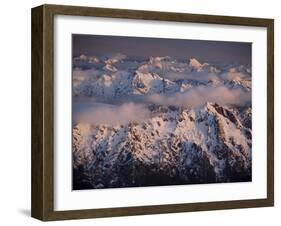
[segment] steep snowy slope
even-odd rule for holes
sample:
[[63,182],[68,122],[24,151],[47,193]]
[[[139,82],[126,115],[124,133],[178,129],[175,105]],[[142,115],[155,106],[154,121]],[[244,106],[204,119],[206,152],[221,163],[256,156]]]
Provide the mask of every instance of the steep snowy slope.
[[75,188],[94,188],[111,187],[142,186],[167,184],[182,184],[243,181],[251,179],[251,129],[243,125],[235,111],[215,104],[207,103],[204,107],[193,109],[158,107],[154,106],[150,119],[141,123],[131,122],[127,124],[113,126],[103,125],[77,124],[73,130],[73,146],[74,174]]

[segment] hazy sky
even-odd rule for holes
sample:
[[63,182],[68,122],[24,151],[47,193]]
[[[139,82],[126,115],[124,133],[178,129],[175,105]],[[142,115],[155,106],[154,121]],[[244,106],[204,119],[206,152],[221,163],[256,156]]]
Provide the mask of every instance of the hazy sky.
[[202,61],[212,62],[231,63],[237,62],[238,63],[251,64],[251,52],[252,47],[251,43],[241,42],[204,41],[202,40],[191,40],[156,38],[127,37],[121,36],[111,36],[87,35],[73,34],[72,38],[73,46],[73,55],[76,56],[83,54],[94,56],[104,55],[114,53],[122,53],[131,56],[141,56],[145,57],[156,56],[171,56],[171,57],[184,59],[194,57]]

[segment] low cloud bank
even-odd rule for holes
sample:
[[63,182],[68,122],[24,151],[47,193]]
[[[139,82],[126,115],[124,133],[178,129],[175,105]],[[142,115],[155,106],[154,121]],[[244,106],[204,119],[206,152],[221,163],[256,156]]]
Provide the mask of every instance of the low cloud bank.
[[193,88],[184,93],[178,93],[174,96],[170,96],[158,95],[158,94],[147,97],[147,101],[156,104],[160,105],[175,106],[184,106],[197,107],[209,102],[217,103],[223,105],[237,105],[242,106],[251,101],[251,95],[249,92],[245,92],[240,89],[229,89],[223,86],[213,87],[209,87],[199,86],[194,88]]
[[194,73],[188,72],[168,72],[163,74],[163,77],[168,79],[172,81],[178,80],[181,79],[187,79],[200,82],[206,82],[210,80],[217,81],[221,80],[221,79],[218,75],[214,73],[200,72],[192,72]]
[[140,122],[144,121],[149,118],[149,112],[147,108],[142,104],[126,103],[119,106],[102,104],[104,105],[95,105],[89,108],[85,109],[74,116],[74,121],[78,122],[96,124],[117,125],[126,124],[130,122]]
[[195,72],[191,73],[183,72],[168,72],[163,74],[163,77],[172,81],[178,80],[181,79],[187,79],[200,82],[217,81],[223,82],[224,81],[240,80],[250,78],[250,76],[244,73],[235,71],[236,70],[229,70],[228,72],[220,73],[222,74],[217,73],[207,72]]
[[86,82],[90,82],[91,80],[92,79],[97,78],[101,75],[102,71],[94,69],[93,68],[88,70],[84,70],[79,68],[74,68],[73,71],[72,76],[73,82],[73,86],[76,87],[80,85],[81,83]]
[[238,80],[247,79],[245,78],[249,77],[249,75],[239,72],[235,71],[237,70],[231,69],[226,73],[223,73],[221,76],[222,79],[225,80],[230,81],[234,80]]

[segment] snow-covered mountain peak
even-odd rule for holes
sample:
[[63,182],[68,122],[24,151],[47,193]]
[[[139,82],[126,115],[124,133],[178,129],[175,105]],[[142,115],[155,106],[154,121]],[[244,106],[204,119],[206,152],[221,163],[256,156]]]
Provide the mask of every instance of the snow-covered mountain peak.
[[214,108],[213,104],[214,106],[214,104],[210,102],[206,102],[203,106],[202,109],[204,109],[206,111],[214,112],[215,111]]
[[[251,173],[250,163],[251,153],[251,130],[243,126],[241,120],[242,120],[237,112],[222,107],[217,104],[207,103],[199,110],[178,108],[160,107],[158,112],[155,108],[150,118],[142,122],[130,122],[125,125],[114,126],[102,125],[94,125],[90,126],[78,125],[74,128],[74,157],[75,169],[82,165],[88,169],[88,174],[94,177],[85,177],[85,180],[89,182],[91,187],[115,187],[123,180],[123,186],[132,186],[145,175],[149,182],[149,173],[154,172],[158,174],[159,170],[167,175],[166,182],[168,181],[172,184],[178,184],[179,181],[172,182],[174,177],[179,174],[181,179],[187,183],[200,183],[199,178],[212,182],[223,181],[231,181],[232,176],[236,177],[242,170],[244,173],[240,180],[248,177]],[[127,172],[125,181],[116,176],[120,170]],[[138,173],[131,174],[128,167],[136,167]],[[101,175],[105,175],[102,185],[99,179]],[[93,167],[93,161],[96,167]]]
[[85,54],[81,54],[79,57],[80,60],[87,60],[88,58]]
[[189,66],[195,69],[201,69],[202,68],[202,64],[196,59],[194,58],[190,58],[189,61]]
[[117,71],[116,66],[115,68],[111,62],[107,62],[105,66],[104,65],[103,69],[106,70],[113,72],[116,72]]
[[175,83],[163,78],[157,74],[155,73],[147,73],[137,70],[133,79],[132,84],[134,88],[134,93],[137,94],[148,94],[167,93],[176,92],[179,88],[179,86]]
[[127,58],[127,56],[123,54],[119,53],[115,53],[117,54],[113,54],[109,55],[107,60],[105,60],[105,63],[113,64],[121,61]]

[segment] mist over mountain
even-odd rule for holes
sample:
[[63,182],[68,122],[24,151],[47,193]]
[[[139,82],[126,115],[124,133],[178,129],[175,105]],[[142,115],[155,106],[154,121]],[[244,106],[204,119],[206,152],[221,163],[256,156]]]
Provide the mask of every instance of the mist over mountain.
[[73,189],[111,188],[119,187],[173,185],[207,183],[238,182],[251,181],[251,147],[252,143],[251,112],[251,66],[233,63],[227,64],[216,64],[208,62],[201,62],[200,59],[190,58],[176,59],[170,56],[148,57],[133,57],[120,53],[114,53],[103,56],[88,56],[84,55],[73,57]]

